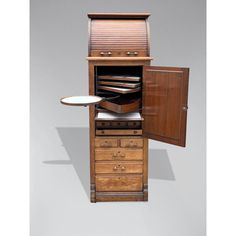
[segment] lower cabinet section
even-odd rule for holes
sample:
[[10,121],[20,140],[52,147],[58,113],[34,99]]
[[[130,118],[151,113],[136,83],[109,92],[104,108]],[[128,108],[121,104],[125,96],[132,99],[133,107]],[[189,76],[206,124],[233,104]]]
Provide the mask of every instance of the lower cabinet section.
[[147,140],[140,136],[109,136],[100,137],[96,136],[95,140],[94,159],[92,169],[93,177],[93,181],[91,184],[91,202],[112,201],[148,201],[147,176]]
[[96,178],[96,190],[97,192],[102,191],[100,192],[112,191],[110,192],[117,191],[141,191],[143,190],[143,186],[142,175],[112,175],[114,176],[109,175],[105,176],[106,175],[100,175],[102,176],[97,175]]

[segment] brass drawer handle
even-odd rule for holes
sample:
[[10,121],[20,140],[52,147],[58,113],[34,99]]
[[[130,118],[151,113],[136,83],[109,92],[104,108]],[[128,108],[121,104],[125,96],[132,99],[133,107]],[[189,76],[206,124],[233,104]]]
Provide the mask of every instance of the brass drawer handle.
[[103,56],[111,56],[112,54],[113,53],[109,51],[107,52],[100,52],[100,55]]
[[138,147],[138,144],[133,142],[134,141],[130,141],[126,146],[127,147]]
[[114,166],[113,169],[115,171],[118,169],[117,166]]
[[137,143],[133,144],[129,144],[128,147],[138,147]]
[[132,52],[128,51],[126,54],[129,56],[132,55],[137,56],[138,54],[138,52],[136,51]]
[[121,169],[123,171],[127,168],[124,166],[122,166]]
[[125,153],[120,153],[120,151],[116,152],[118,153],[113,153],[112,156],[114,159],[117,158],[124,158],[125,157]]
[[100,144],[101,147],[112,147],[112,143],[107,141],[103,142],[105,143]]

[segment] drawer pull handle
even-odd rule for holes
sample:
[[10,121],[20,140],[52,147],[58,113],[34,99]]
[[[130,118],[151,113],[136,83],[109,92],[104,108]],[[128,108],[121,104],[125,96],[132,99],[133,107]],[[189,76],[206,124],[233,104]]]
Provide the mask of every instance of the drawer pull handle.
[[133,143],[131,142],[125,147],[138,147],[137,143]]
[[99,145],[102,147],[111,147],[112,145],[112,143],[110,142],[105,141],[105,142]]
[[113,153],[112,155],[113,159],[118,158],[124,158],[125,157],[125,153],[121,154],[123,153],[118,152],[117,153]]
[[112,54],[113,53],[109,51],[107,52],[100,52],[100,55],[103,56],[111,56]]
[[113,169],[115,171],[118,169],[117,166],[114,166]]
[[127,168],[124,166],[122,166],[121,169],[123,171]]
[[125,54],[130,55],[132,55],[137,56],[138,54],[138,52],[137,51],[131,52],[129,51]]

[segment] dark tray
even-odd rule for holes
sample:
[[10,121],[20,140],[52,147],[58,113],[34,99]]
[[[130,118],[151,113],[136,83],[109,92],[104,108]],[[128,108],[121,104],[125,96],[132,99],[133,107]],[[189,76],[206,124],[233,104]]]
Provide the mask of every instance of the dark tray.
[[99,105],[104,108],[110,111],[112,111],[118,113],[126,113],[136,111],[140,108],[141,104],[141,100],[139,97],[138,99],[136,98],[127,100],[127,99],[120,97],[119,98],[113,99],[109,101],[108,100],[102,101]]

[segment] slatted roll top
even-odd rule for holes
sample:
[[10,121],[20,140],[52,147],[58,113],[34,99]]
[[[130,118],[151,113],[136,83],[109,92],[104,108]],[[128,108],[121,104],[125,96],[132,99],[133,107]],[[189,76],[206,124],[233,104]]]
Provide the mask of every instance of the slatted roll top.
[[98,57],[102,56],[109,57],[126,57],[130,56],[141,57],[149,56],[149,34],[147,18],[150,14],[120,14],[91,14],[87,15],[91,18],[90,24],[89,35],[89,56],[93,57]]

